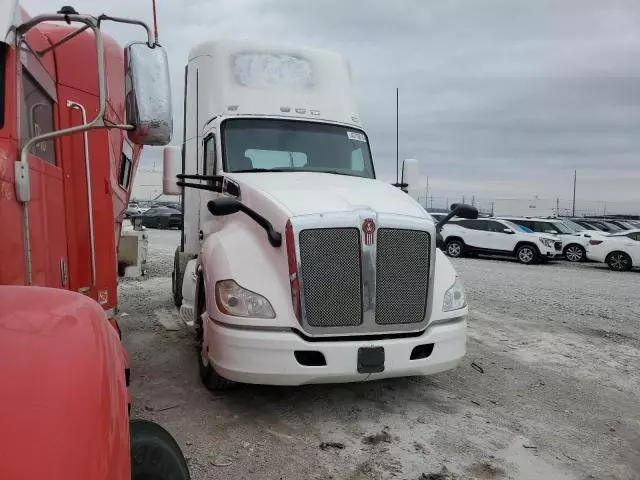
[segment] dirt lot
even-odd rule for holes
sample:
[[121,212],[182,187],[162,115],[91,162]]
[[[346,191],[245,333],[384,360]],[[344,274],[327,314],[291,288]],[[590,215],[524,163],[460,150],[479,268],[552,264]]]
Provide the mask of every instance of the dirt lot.
[[120,288],[125,343],[132,358],[133,415],[157,420],[174,435],[187,455],[193,479],[405,479],[409,480],[492,479],[640,479],[640,272],[614,273],[594,264],[572,265],[561,262],[527,267],[510,261],[462,258],[455,263],[467,289],[471,309],[467,359],[460,368],[430,377],[392,380],[361,384],[283,388],[249,386],[223,395],[211,395],[199,382],[193,337],[178,321],[170,297],[170,278],[173,254],[179,233],[150,230],[149,276],[143,281],[123,281]]

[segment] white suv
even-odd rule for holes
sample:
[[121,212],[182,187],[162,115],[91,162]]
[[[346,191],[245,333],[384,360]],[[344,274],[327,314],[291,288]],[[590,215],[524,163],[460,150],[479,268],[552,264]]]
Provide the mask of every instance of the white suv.
[[577,233],[562,221],[557,219],[545,219],[517,217],[501,217],[501,219],[523,226],[537,233],[542,233],[549,234],[562,241],[562,254],[568,261],[575,262],[580,262],[586,260],[586,250],[589,242],[589,238]]
[[443,227],[442,234],[446,253],[451,257],[457,257],[467,254],[478,254],[505,255],[515,257],[524,265],[555,258],[562,255],[562,242],[544,234],[526,232],[522,227],[508,221],[494,218],[487,219],[465,220],[459,220],[451,222]]

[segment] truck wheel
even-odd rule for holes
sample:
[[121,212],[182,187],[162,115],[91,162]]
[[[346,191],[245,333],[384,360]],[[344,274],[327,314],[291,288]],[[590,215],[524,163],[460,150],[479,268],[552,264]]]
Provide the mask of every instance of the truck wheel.
[[190,480],[190,475],[185,458],[174,438],[163,428],[156,423],[144,420],[130,420],[131,480]]
[[455,258],[462,256],[464,249],[464,245],[461,241],[456,239],[453,239],[446,242],[446,252],[448,256]]
[[519,262],[525,264],[531,264],[535,261],[538,256],[538,253],[535,247],[526,244],[519,247],[516,252],[516,256]]
[[585,250],[582,246],[575,244],[571,244],[566,247],[564,251],[564,255],[567,260],[571,262],[581,262],[585,257]]
[[174,256],[174,265],[172,273],[172,294],[176,307],[180,308],[182,301],[182,287],[184,274],[187,263],[195,257],[192,255],[186,254],[180,251],[179,245],[176,249]]
[[204,284],[201,276],[199,274],[197,292],[197,303],[195,311],[195,317],[194,321],[196,333],[197,351],[200,377],[203,384],[208,390],[213,392],[230,389],[237,385],[237,384],[220,376],[210,364],[207,357],[204,344],[204,327],[201,319],[202,315],[205,311],[206,306]]
[[606,262],[610,269],[616,271],[626,271],[630,270],[632,266],[632,262],[630,256],[623,252],[619,251],[616,251],[609,254],[606,258]]
[[199,371],[201,380],[204,386],[211,392],[217,392],[231,389],[237,384],[220,376],[211,366],[205,356],[205,353],[201,345],[198,352],[199,360]]

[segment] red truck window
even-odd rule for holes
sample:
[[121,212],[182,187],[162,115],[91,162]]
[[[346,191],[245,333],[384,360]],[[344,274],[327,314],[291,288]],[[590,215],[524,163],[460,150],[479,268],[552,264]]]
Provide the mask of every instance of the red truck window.
[[121,156],[121,162],[119,174],[119,184],[125,189],[129,189],[131,169],[132,164],[130,159],[123,153]]
[[[53,115],[53,101],[24,68],[23,71],[23,109],[22,134],[23,138],[31,138],[54,130]],[[34,145],[29,152],[55,165],[56,163],[55,144],[53,138]]]

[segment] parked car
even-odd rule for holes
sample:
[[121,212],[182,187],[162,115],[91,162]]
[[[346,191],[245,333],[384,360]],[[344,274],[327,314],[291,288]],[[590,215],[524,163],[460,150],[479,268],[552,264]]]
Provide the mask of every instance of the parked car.
[[574,231],[562,221],[558,219],[546,219],[515,217],[501,217],[501,218],[526,227],[537,233],[544,233],[553,235],[558,239],[562,241],[562,254],[567,261],[575,262],[579,262],[586,259],[586,249],[588,245],[588,238],[580,235]]
[[539,261],[545,261],[562,255],[562,242],[544,234],[526,232],[516,224],[505,220],[490,218],[487,219],[467,220],[459,220],[444,226],[442,233],[446,254],[452,257],[459,257],[466,254],[482,254],[501,255],[514,257],[524,264],[529,264]]
[[142,221],[142,225],[149,228],[182,228],[183,218],[182,214],[179,210],[169,207],[162,206],[160,207],[155,207],[151,208],[140,215]]
[[579,218],[581,219],[571,219],[577,223],[593,230],[607,232],[615,232],[622,231],[621,228],[609,222],[602,220],[598,220]]
[[640,229],[634,229],[622,233],[591,239],[587,251],[587,257],[591,260],[606,263],[612,271],[626,271],[634,267],[640,267]]
[[128,217],[137,216],[144,212],[145,210],[139,206],[139,204],[131,202],[132,203],[129,203],[125,214],[127,218]]

